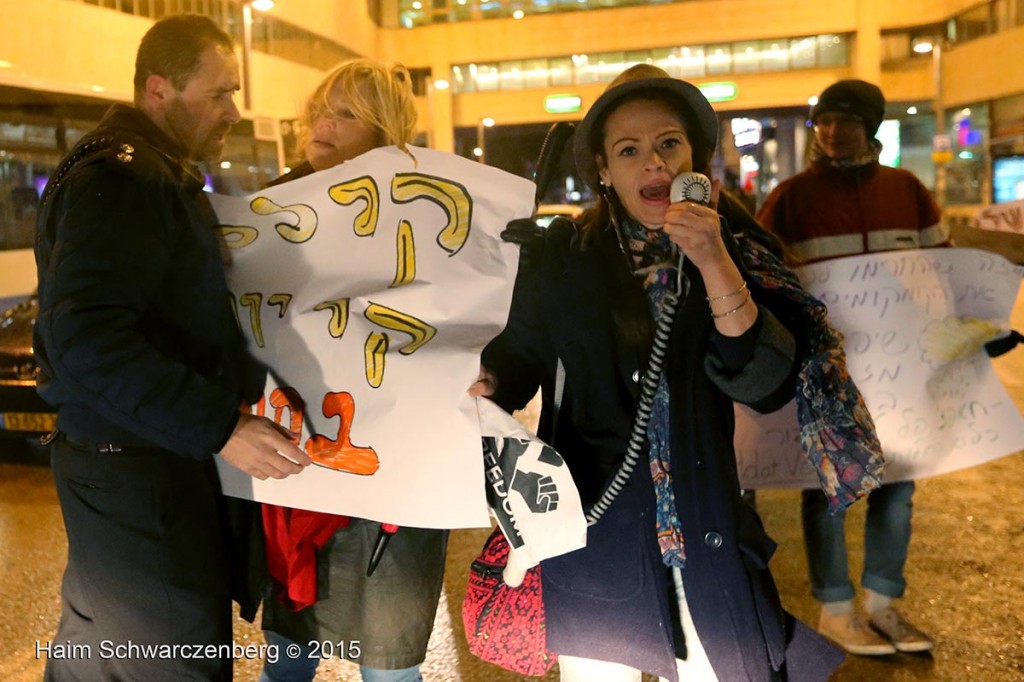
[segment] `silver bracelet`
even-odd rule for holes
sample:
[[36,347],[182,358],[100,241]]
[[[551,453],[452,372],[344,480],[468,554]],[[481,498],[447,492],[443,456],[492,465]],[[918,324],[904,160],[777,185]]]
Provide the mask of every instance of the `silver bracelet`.
[[720,296],[712,297],[706,297],[706,301],[709,303],[737,296],[747,290],[747,284],[744,280],[741,287],[734,291]]
[[712,319],[720,319],[731,315],[737,312],[743,308],[751,299],[750,293],[748,290],[747,295],[744,299],[739,305],[732,309],[726,312],[719,314],[711,313]]

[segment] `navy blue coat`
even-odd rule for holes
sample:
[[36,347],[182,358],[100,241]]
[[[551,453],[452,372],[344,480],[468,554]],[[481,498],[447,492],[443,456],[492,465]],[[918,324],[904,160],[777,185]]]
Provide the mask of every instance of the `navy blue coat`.
[[[689,608],[707,655],[721,681],[825,680],[841,659],[835,648],[784,612],[767,565],[775,549],[755,512],[741,500],[733,446],[734,400],[764,410],[777,409],[792,396],[798,351],[794,336],[764,303],[772,300],[766,292],[752,291],[760,306],[757,324],[739,339],[728,340],[715,331],[698,271],[687,263],[689,291],[676,314],[666,368],[670,393],[672,474],[676,502],[685,542],[686,564],[682,574]],[[570,224],[554,223],[542,243],[526,246],[507,329],[484,351],[483,362],[498,378],[495,400],[507,409],[520,407],[541,386],[548,410],[557,357],[561,359],[567,376],[557,425],[550,424],[551,413],[542,414],[542,428],[554,433],[555,448],[565,457],[585,503],[593,501],[624,455],[639,392],[636,379],[644,370],[641,354],[617,333],[611,308],[614,267],[626,268],[625,260],[607,257],[608,237],[583,248]],[[588,533],[588,547],[541,564],[549,648],[555,653],[620,662],[671,679],[676,678],[674,657],[686,647],[677,628],[672,628],[672,593],[655,534],[655,500],[648,466],[643,461],[607,514]]]
[[172,140],[139,110],[115,104],[94,131],[83,138],[62,163],[47,187],[40,208],[36,248],[39,277],[39,314],[35,329],[34,350],[43,375],[38,387],[43,399],[58,408],[58,428],[77,439],[126,445],[157,446],[184,456],[206,460],[227,441],[236,423],[243,398],[253,402],[262,390],[263,371],[247,356],[226,285],[212,210],[202,189],[203,179]]

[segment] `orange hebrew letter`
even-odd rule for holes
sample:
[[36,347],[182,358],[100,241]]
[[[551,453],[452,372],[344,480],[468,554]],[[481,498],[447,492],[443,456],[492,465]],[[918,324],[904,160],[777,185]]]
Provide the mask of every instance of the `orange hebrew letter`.
[[351,443],[350,434],[355,408],[354,400],[348,392],[329,392],[324,396],[322,408],[325,417],[341,417],[336,441],[319,435],[313,435],[306,443],[305,450],[315,464],[339,471],[361,475],[372,475],[379,469],[379,458],[373,448],[357,446]]
[[[292,387],[276,388],[271,392],[269,400],[271,406],[275,408],[274,417],[274,422],[284,426],[282,420],[283,412],[286,407],[289,411],[289,423],[285,427],[295,433],[301,433],[302,426],[304,402],[296,390]],[[293,441],[298,446],[298,438]]]

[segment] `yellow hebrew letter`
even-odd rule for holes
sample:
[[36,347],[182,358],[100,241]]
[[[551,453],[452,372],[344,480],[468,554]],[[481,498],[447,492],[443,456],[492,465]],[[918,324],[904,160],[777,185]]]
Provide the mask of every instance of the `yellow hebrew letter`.
[[437,241],[438,245],[452,256],[464,246],[468,237],[471,225],[472,201],[465,187],[457,182],[418,173],[400,173],[395,175],[392,184],[392,199],[397,203],[408,203],[422,198],[430,200],[442,208],[447,217],[447,223],[438,236]]
[[276,231],[286,240],[293,243],[301,243],[310,239],[316,230],[318,222],[317,214],[312,207],[304,204],[295,204],[284,206],[279,206],[266,197],[258,196],[250,202],[250,207],[253,212],[264,216],[279,213],[292,213],[295,217],[295,223],[283,222],[278,222],[275,226]]
[[292,294],[281,293],[271,295],[268,299],[268,305],[279,306],[279,311],[278,315],[279,319],[282,319],[286,313],[289,303],[292,298]]
[[365,364],[365,371],[368,384],[375,389],[381,385],[383,379],[386,359],[386,353],[389,347],[389,336],[385,333],[371,332],[368,336],[364,346]]
[[366,202],[365,208],[357,215],[353,225],[355,234],[359,236],[372,236],[376,229],[378,220],[380,199],[378,188],[374,179],[368,175],[333,186],[329,190],[329,196],[338,204],[348,206],[361,199]]
[[262,294],[258,293],[246,293],[239,297],[240,304],[250,308],[250,321],[253,333],[254,340],[260,348],[264,347],[264,339],[261,325],[260,310],[262,299]]
[[396,275],[390,287],[397,287],[414,281],[416,273],[416,261],[415,244],[411,224],[405,220],[400,220],[396,239],[397,261]]
[[250,226],[218,225],[217,230],[220,232],[221,240],[226,247],[232,249],[238,249],[243,248],[254,242],[258,236],[258,230]]
[[372,302],[366,307],[365,317],[372,322],[387,329],[402,332],[411,336],[413,340],[408,344],[399,349],[400,354],[408,355],[414,352],[431,340],[436,333],[436,328],[416,318],[384,306]]
[[335,338],[341,338],[347,325],[349,312],[349,298],[343,298],[335,300],[322,302],[313,307],[315,311],[325,310],[332,310],[332,316],[328,328],[330,335]]

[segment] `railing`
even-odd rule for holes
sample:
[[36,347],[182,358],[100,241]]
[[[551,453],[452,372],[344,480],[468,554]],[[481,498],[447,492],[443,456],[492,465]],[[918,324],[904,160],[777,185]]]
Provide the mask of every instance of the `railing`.
[[399,20],[401,27],[408,28],[433,24],[487,19],[510,18],[521,18],[528,15],[559,13],[587,10],[674,3],[688,0],[399,0]]

